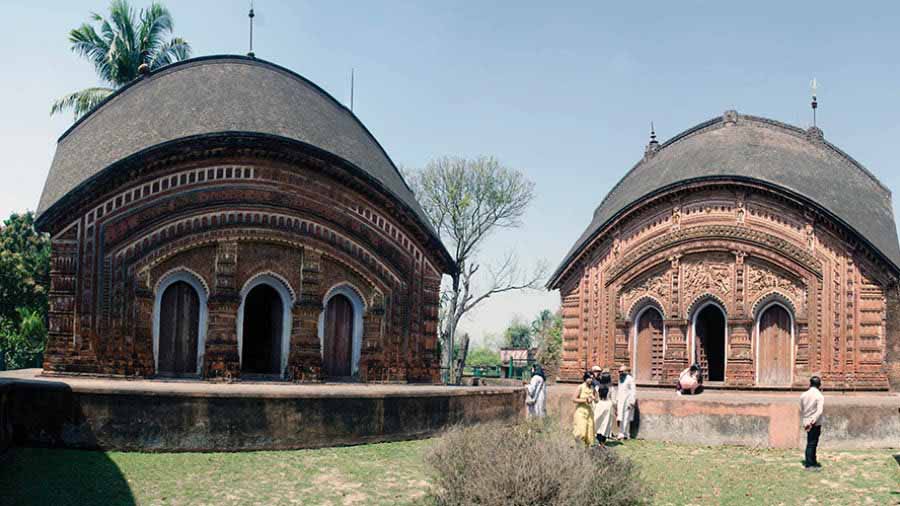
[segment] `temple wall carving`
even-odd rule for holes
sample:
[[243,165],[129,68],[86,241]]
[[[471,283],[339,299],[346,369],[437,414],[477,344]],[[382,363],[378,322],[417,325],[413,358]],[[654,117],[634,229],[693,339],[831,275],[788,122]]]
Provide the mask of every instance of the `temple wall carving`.
[[562,376],[576,381],[583,370],[595,364],[610,367],[634,363],[634,317],[645,304],[659,307],[664,315],[666,349],[661,383],[670,384],[691,361],[696,345],[695,317],[699,308],[711,301],[724,313],[727,328],[725,384],[750,387],[759,384],[759,316],[770,307],[779,306],[789,313],[791,365],[789,386],[802,386],[811,374],[820,374],[831,388],[887,389],[890,382],[900,381],[900,368],[885,363],[886,353],[896,353],[889,330],[897,327],[890,305],[898,285],[889,268],[846,229],[807,206],[765,187],[734,184],[696,184],[672,190],[628,211],[599,236],[571,266],[560,282],[564,331]]
[[359,378],[365,381],[438,381],[437,324],[441,273],[436,259],[407,218],[398,218],[396,207],[356,189],[367,184],[352,178],[342,182],[323,174],[315,161],[282,161],[235,157],[203,162],[170,161],[122,186],[108,188],[73,211],[71,223],[53,231],[50,306],[50,335],[44,369],[60,372],[84,372],[130,376],[155,375],[152,324],[157,285],[166,275],[183,269],[199,280],[208,292],[206,335],[202,377],[232,379],[240,377],[236,317],[241,301],[241,288],[262,273],[281,281],[290,292],[290,342],[285,377],[299,381],[322,380],[321,348],[318,336],[325,292],[338,285],[351,286],[364,302]]

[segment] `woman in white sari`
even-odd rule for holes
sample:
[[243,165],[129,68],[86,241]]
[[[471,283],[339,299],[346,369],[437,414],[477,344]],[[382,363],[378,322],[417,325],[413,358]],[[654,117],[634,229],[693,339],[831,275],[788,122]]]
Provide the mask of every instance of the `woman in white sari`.
[[613,401],[609,398],[609,387],[605,384],[601,384],[598,388],[598,400],[594,403],[593,410],[595,424],[596,438],[600,446],[604,446],[607,439],[611,438],[613,433],[614,405]]
[[540,366],[533,366],[531,379],[527,387],[526,396],[526,404],[528,408],[528,417],[531,418],[533,417],[540,418],[544,417],[546,413],[546,383],[543,370]]

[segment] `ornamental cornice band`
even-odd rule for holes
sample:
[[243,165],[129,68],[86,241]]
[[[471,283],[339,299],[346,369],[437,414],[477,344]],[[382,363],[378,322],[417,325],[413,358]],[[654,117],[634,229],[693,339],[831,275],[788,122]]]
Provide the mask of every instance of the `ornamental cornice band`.
[[614,264],[608,274],[607,283],[612,282],[645,258],[659,251],[682,243],[699,240],[727,239],[760,245],[784,255],[806,268],[817,276],[821,277],[821,262],[813,255],[788,241],[767,233],[741,226],[715,225],[707,225],[682,228],[651,240],[641,245]]

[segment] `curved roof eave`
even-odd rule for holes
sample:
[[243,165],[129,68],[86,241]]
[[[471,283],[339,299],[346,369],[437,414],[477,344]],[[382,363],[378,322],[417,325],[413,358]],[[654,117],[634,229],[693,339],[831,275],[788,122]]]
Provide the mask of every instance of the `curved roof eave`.
[[[706,121],[684,131],[660,145],[656,152],[636,163],[607,194],[595,211],[592,220],[549,279],[546,288],[557,288],[562,276],[581,253],[613,222],[645,199],[682,184],[704,180],[739,180],[750,181],[783,191],[812,206],[849,230],[896,271],[900,271],[900,249],[894,224],[890,190],[857,161],[823,138],[818,130],[805,131],[797,127],[764,118],[728,112],[723,116]],[[725,118],[730,116],[731,125],[758,126],[768,129],[771,136],[790,135],[789,141],[749,137],[754,141],[771,144],[762,147],[731,141],[731,149],[738,151],[697,156],[698,151],[716,152],[715,139],[706,144],[698,141],[703,135],[728,125]],[[694,139],[695,146],[673,155],[671,149],[680,150],[679,143],[690,144],[684,139]],[[859,191],[846,191],[844,176]],[[767,164],[761,168],[750,164],[760,160]],[[655,178],[662,180],[659,184],[645,183]],[[868,203],[860,207],[854,198]],[[811,185],[811,188],[802,189],[798,186]],[[755,170],[759,177],[748,174]],[[764,155],[754,152],[757,147]]]
[[272,135],[299,142],[336,157],[373,181],[384,191],[412,213],[439,247],[444,262],[451,257],[401,174],[383,147],[353,112],[316,84],[288,69],[267,61],[241,55],[213,55],[178,62],[136,79],[119,89],[78,120],[60,136],[56,154],[42,194],[37,213],[39,223],[45,223],[44,214],[54,208],[71,193],[81,189],[121,161],[174,141],[195,136],[222,134],[226,132]]

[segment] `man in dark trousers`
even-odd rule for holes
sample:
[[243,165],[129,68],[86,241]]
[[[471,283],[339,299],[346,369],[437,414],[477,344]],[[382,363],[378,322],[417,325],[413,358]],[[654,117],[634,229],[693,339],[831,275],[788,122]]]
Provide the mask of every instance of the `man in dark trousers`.
[[820,390],[821,386],[821,378],[813,375],[810,379],[810,388],[802,394],[800,400],[801,418],[801,422],[807,433],[807,444],[805,454],[804,467],[808,470],[817,470],[821,467],[817,460],[816,452],[821,432],[821,419],[824,408],[824,397]]

